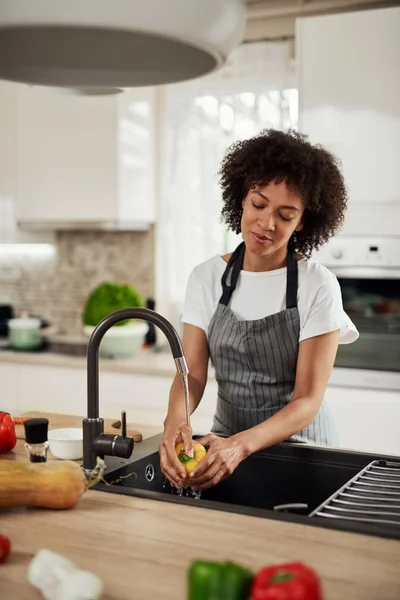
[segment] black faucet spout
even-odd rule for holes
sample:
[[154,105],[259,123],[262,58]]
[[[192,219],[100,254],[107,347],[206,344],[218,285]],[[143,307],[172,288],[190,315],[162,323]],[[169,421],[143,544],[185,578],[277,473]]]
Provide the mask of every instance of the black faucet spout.
[[[100,343],[104,335],[112,326],[121,321],[129,319],[138,319],[150,322],[159,327],[166,337],[170,345],[171,351],[175,361],[179,360],[179,366],[185,363],[182,345],[180,339],[176,331],[169,321],[158,313],[150,309],[144,308],[126,308],[111,313],[100,322],[92,333],[88,346],[87,355],[87,416],[94,419],[99,417],[99,385],[98,352]],[[176,361],[178,370],[179,367]]]
[[[116,435],[112,440],[106,440],[103,432],[105,423],[99,417],[99,362],[98,357],[100,343],[107,330],[120,321],[131,319],[137,319],[150,322],[159,327],[168,340],[178,373],[184,378],[188,373],[188,369],[180,339],[176,331],[170,322],[158,313],[148,308],[126,308],[111,313],[98,324],[94,330],[89,341],[87,352],[87,417],[83,423],[83,443],[84,447],[83,468],[88,471],[94,468],[96,460],[96,450],[102,449],[101,455],[105,455],[108,442],[113,452],[115,456],[119,445]],[[133,450],[133,439],[131,445],[128,445],[129,439],[124,437],[125,442],[122,444],[125,450],[119,450],[125,455]]]

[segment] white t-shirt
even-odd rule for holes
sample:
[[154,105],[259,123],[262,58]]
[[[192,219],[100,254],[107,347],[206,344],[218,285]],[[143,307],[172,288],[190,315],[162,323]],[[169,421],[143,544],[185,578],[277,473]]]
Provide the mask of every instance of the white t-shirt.
[[[300,341],[340,329],[339,343],[344,344],[354,342],[359,336],[358,331],[343,309],[340,286],[335,275],[325,267],[312,259],[308,260],[303,258],[298,261],[298,308],[300,316]],[[265,272],[251,272],[242,270],[230,303],[230,307],[239,320],[257,320],[286,309],[286,279],[287,269],[283,268]],[[227,264],[221,256],[217,255],[195,267],[191,273],[187,287],[184,311],[181,321],[199,327],[207,333],[210,322],[215,312],[222,293],[221,279]]]

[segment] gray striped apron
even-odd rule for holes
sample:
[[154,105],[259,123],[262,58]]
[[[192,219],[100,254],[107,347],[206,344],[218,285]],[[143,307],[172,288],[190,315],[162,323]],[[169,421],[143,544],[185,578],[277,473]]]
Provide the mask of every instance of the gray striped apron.
[[[211,359],[215,369],[218,386],[218,397],[212,432],[229,436],[257,425],[266,420],[288,404],[291,399],[295,383],[300,327],[300,317],[297,304],[298,270],[296,254],[294,249],[290,243],[287,261],[286,310],[255,320],[239,320],[232,311],[229,305],[243,265],[245,246],[243,241],[231,256],[222,278],[222,294],[217,308],[211,320],[208,331],[208,340]],[[289,441],[294,441],[322,445],[338,445],[337,431],[324,400],[312,424],[291,437]]]

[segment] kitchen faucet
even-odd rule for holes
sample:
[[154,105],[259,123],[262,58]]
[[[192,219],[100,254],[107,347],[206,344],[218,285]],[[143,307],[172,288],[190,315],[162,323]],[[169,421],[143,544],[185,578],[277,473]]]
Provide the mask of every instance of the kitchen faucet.
[[121,417],[121,435],[104,434],[104,420],[99,417],[99,383],[98,352],[101,340],[109,328],[121,321],[129,319],[138,319],[150,322],[159,327],[168,340],[178,373],[184,381],[188,374],[188,369],[180,339],[176,331],[169,321],[155,311],[145,308],[124,308],[109,314],[96,326],[89,340],[87,352],[87,418],[83,419],[83,468],[87,475],[96,467],[97,457],[104,458],[105,455],[129,458],[133,452],[134,440],[126,435],[126,414],[123,410]]

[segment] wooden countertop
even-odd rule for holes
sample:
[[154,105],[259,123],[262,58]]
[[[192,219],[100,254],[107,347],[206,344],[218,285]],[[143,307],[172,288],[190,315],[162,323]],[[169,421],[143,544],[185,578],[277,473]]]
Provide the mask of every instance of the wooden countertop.
[[[35,553],[43,547],[62,554],[76,563],[78,567],[92,571],[101,577],[105,584],[104,600],[124,600],[158,598],[165,600],[186,600],[186,570],[192,559],[224,560],[231,559],[255,569],[268,564],[300,560],[315,568],[322,578],[325,600],[398,600],[400,596],[400,542],[313,527],[246,516],[94,491],[88,491],[76,507],[65,511],[52,511],[44,509],[18,509],[0,512],[0,532],[10,537],[13,550],[6,563],[0,565],[1,597],[22,600],[38,600],[41,596],[27,581],[27,568]],[[26,460],[23,441],[19,441],[13,453],[1,455],[0,459]],[[140,425],[134,425],[146,437],[150,432]]]

